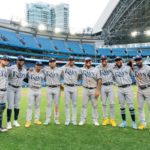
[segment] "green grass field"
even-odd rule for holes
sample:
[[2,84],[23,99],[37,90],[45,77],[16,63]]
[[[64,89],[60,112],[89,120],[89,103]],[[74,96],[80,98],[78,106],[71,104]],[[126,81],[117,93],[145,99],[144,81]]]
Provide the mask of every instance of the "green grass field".
[[[71,125],[67,126],[64,125],[65,120],[64,107],[64,93],[61,94],[61,102],[60,107],[61,111],[60,118],[61,125],[55,125],[52,117],[51,125],[47,126],[42,125],[38,126],[32,124],[31,128],[24,128],[26,114],[27,102],[28,89],[23,89],[21,105],[21,111],[19,121],[21,124],[21,128],[14,128],[6,133],[0,133],[0,150],[41,150],[98,150],[102,149],[107,150],[150,150],[150,133],[148,128],[142,131],[136,130],[131,129],[131,119],[129,114],[128,109],[126,109],[127,113],[128,127],[129,128],[121,129],[117,127],[114,128],[110,126],[105,126],[107,127],[102,126],[96,127],[92,124],[91,111],[91,104],[89,103],[87,124],[81,127],[79,126],[75,126]],[[45,120],[46,98],[45,96],[47,90],[43,89],[43,93],[41,105],[41,121],[44,122]],[[82,88],[79,88],[78,109],[78,122],[80,116],[82,100]],[[116,110],[115,114],[118,125],[121,121],[119,106],[117,96],[116,98]],[[99,111],[100,117],[99,122],[102,123],[102,112],[101,103],[99,99]],[[134,92],[135,96],[135,101],[136,115],[137,113],[137,103],[136,94],[137,88],[133,87]],[[148,114],[147,107],[145,107],[146,111],[146,114]],[[6,113],[4,116],[5,120],[5,125],[6,121]],[[139,123],[137,118],[138,125]],[[148,121],[148,115],[147,118]]]

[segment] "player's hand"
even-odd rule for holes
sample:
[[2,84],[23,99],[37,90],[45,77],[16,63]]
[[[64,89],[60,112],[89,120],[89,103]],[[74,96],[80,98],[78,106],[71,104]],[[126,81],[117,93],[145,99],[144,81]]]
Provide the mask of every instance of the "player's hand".
[[61,91],[64,91],[64,87],[65,86],[61,85],[60,86]]
[[97,100],[100,95],[100,91],[98,90],[96,90],[95,97]]

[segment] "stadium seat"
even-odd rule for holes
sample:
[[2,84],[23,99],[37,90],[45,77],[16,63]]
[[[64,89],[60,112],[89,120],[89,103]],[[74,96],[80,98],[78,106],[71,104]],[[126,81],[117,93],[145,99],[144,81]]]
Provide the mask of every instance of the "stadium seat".
[[137,50],[137,48],[128,48],[127,51],[127,55],[130,57],[134,57],[138,55],[139,54]]
[[144,57],[149,56],[150,56],[150,49],[142,49],[142,54],[141,52],[142,56],[146,56]]
[[89,55],[93,55],[93,57],[96,53],[95,48],[93,44],[82,44],[82,47],[84,51],[85,49],[85,53]]
[[115,56],[125,57],[126,55],[125,50],[127,49],[121,48],[113,48],[112,51],[112,55]]
[[100,55],[104,55],[110,57],[112,56],[112,54],[109,48],[101,48],[99,49],[98,50],[98,54]]

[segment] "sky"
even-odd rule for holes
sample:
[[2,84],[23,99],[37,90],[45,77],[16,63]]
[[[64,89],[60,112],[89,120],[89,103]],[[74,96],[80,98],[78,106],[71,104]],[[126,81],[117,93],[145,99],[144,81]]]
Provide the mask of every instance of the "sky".
[[[101,14],[105,8],[109,1],[110,0],[41,0],[39,1],[41,2],[45,2],[51,4],[68,3],[70,7],[70,27],[76,29],[84,28],[89,27],[93,27],[96,23]],[[22,19],[25,19],[25,13],[26,3],[37,2],[40,0],[2,0],[1,0],[0,5],[0,19],[6,19],[10,20],[13,17],[18,17]]]

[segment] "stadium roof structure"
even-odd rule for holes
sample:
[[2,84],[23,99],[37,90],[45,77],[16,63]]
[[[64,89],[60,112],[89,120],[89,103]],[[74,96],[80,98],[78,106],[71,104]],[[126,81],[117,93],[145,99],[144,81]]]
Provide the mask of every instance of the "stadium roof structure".
[[99,39],[103,40],[106,45],[120,44],[141,43],[150,42],[150,0],[110,0],[110,1],[103,13],[100,17],[95,26],[93,29],[93,35],[95,35],[99,37]]

